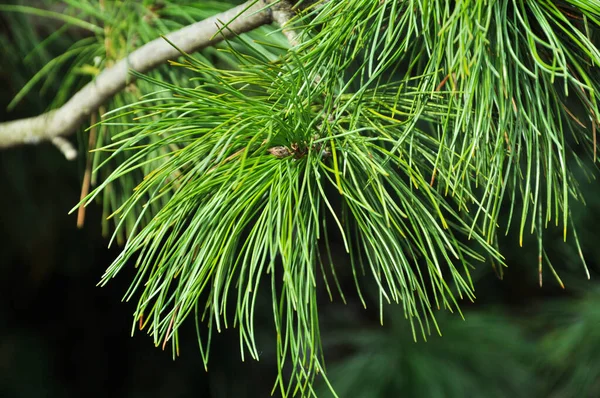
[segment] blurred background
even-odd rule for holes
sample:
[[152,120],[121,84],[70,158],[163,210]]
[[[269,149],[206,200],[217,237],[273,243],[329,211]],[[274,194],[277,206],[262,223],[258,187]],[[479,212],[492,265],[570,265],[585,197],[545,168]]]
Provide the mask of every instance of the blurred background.
[[[213,338],[210,366],[206,372],[197,348],[193,321],[182,334],[181,355],[174,362],[171,352],[154,347],[150,338],[141,332],[131,337],[132,315],[135,305],[121,301],[133,274],[125,272],[104,288],[96,287],[102,273],[120,251],[116,245],[108,249],[108,239],[101,235],[101,210],[98,205],[88,208],[84,228],[76,228],[76,215],[67,215],[79,199],[85,163],[82,156],[70,162],[51,144],[0,150],[0,397],[170,397],[269,397],[276,373],[272,345],[266,337],[260,362],[241,362],[237,331],[230,330]],[[600,397],[600,227],[600,184],[582,171],[580,181],[587,203],[573,205],[573,216],[592,279],[588,280],[573,242],[562,243],[562,230],[549,230],[545,238],[548,255],[566,286],[562,289],[546,268],[543,287],[538,286],[537,243],[532,236],[520,249],[516,232],[507,236],[501,244],[508,263],[501,281],[490,265],[482,265],[474,274],[477,297],[476,303],[463,302],[464,321],[459,314],[439,313],[439,323],[443,336],[434,335],[416,342],[400,307],[385,306],[384,326],[380,326],[377,302],[364,311],[357,298],[344,305],[338,300],[321,302],[322,331],[329,376],[340,397]],[[69,34],[45,47],[44,51],[32,52],[37,43],[55,30],[55,25],[15,13],[0,13],[0,122],[44,112],[61,85],[60,73],[41,90],[31,93],[10,112],[5,109],[14,96],[35,73],[70,45]],[[268,333],[273,327],[267,315],[258,326]],[[323,385],[318,385],[320,398],[332,396]],[[271,313],[269,299],[263,313]],[[354,282],[348,280],[347,297]]]

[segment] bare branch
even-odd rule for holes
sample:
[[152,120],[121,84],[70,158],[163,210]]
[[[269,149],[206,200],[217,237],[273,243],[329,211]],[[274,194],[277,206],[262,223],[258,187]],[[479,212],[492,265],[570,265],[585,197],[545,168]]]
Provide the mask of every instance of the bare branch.
[[[61,107],[34,117],[7,122],[0,123],[0,148],[6,148],[23,144],[33,144],[49,140],[56,142],[53,138],[74,133],[81,124],[106,101],[136,79],[128,73],[130,69],[142,73],[153,69],[171,59],[176,58],[181,54],[163,38],[158,38],[133,51],[126,59],[122,59],[113,66],[104,70],[91,82],[86,85]],[[241,5],[166,35],[165,38],[187,54],[215,44],[226,38],[249,31],[273,21],[270,9],[266,8],[271,1],[250,0]]]

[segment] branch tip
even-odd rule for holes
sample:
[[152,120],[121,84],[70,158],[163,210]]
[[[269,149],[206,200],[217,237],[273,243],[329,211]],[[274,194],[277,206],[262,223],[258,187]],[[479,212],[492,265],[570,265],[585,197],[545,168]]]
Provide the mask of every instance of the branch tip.
[[62,152],[66,159],[70,161],[74,160],[77,156],[77,151],[71,143],[63,137],[59,136],[51,138],[51,142],[56,146],[58,150]]

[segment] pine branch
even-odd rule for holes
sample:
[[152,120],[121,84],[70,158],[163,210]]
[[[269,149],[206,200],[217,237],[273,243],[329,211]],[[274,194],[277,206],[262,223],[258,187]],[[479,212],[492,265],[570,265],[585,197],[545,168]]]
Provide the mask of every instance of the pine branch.
[[35,144],[45,141],[55,141],[55,138],[72,134],[95,111],[110,98],[136,79],[128,72],[132,70],[141,73],[147,72],[180,55],[179,50],[188,53],[194,52],[213,45],[227,38],[250,31],[273,21],[272,13],[268,7],[270,0],[250,0],[241,5],[214,16],[185,27],[148,43],[133,52],[126,58],[121,60],[111,67],[106,69],[78,92],[60,108],[33,117],[0,123],[0,149],[26,144]]

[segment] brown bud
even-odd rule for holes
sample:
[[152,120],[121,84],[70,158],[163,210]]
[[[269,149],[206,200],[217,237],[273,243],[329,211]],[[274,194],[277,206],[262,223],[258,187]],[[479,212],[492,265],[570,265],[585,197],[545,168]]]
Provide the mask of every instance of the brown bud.
[[274,146],[276,147],[269,148],[268,151],[269,153],[278,158],[282,158],[290,156],[290,151],[284,146]]

